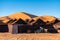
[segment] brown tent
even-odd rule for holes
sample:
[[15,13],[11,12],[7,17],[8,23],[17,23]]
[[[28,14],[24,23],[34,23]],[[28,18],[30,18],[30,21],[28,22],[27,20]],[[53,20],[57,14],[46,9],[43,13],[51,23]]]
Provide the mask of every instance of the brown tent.
[[60,29],[60,22],[58,22],[53,25],[55,29]]
[[8,22],[9,32],[14,33],[14,34],[18,33],[21,28],[21,25],[28,24],[26,22],[21,19],[17,20],[10,22],[12,21]]
[[2,20],[0,20],[0,32],[8,32],[9,30],[8,29],[8,25],[2,22]]

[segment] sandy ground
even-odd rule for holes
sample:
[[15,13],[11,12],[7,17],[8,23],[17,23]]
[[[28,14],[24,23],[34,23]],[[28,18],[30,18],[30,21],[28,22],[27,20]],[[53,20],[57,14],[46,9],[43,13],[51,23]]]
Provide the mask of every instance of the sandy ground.
[[47,33],[35,33],[25,34],[27,33],[21,34],[16,34],[4,33],[0,33],[0,40],[60,40],[60,33],[55,34]]

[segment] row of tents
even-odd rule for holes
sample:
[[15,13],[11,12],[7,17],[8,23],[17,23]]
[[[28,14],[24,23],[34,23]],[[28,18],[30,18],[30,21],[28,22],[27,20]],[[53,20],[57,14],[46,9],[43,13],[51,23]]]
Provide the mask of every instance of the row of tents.
[[2,17],[0,17],[0,32],[4,32],[17,33],[29,33],[42,32],[47,32],[54,33],[58,33],[58,31],[60,28],[60,20],[57,18],[53,16],[45,16],[47,15],[43,16],[38,16],[30,14],[23,12],[18,12],[16,13],[8,16]]

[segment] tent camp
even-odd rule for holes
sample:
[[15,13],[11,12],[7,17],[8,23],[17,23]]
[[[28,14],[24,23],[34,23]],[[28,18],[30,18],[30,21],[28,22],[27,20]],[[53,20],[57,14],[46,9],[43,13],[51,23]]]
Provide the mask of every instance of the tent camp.
[[9,31],[10,33],[14,33],[15,34],[19,32],[20,29],[21,31],[21,26],[28,23],[26,23],[26,22],[21,19],[11,22],[8,23]]

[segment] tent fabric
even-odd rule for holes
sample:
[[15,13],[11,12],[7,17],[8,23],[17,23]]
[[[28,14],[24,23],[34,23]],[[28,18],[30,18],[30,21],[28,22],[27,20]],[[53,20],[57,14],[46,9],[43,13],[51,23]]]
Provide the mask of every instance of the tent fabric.
[[60,22],[57,23],[53,25],[56,29],[59,28],[60,28]]
[[10,24],[27,24],[24,20],[20,19],[16,20],[15,18],[15,20],[11,20],[7,23]]
[[13,23],[22,24],[28,24],[26,22],[21,19],[18,20],[12,23],[15,24]]

